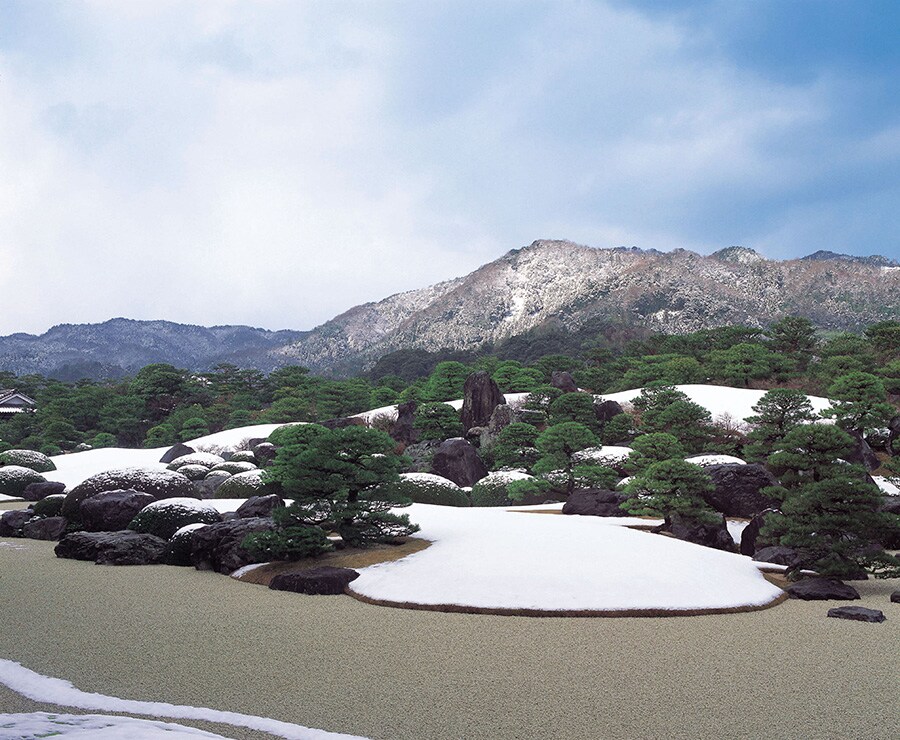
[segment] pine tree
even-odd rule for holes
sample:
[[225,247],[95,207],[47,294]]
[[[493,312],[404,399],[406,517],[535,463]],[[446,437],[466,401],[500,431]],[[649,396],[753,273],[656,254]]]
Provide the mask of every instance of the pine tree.
[[672,459],[683,459],[686,454],[684,449],[675,436],[665,433],[649,433],[636,437],[632,444],[632,451],[626,463],[626,469],[632,475],[641,473],[656,462]]
[[752,408],[756,414],[746,418],[746,422],[752,425],[753,429],[748,436],[750,443],[745,450],[751,460],[764,460],[773,452],[777,443],[782,440],[790,430],[800,425],[812,422],[816,417],[808,397],[802,392],[791,389],[774,389],[767,392]]
[[589,428],[576,422],[569,421],[552,426],[537,437],[536,444],[541,456],[534,466],[534,472],[541,473],[562,472],[564,476],[566,493],[571,494],[575,487],[576,477],[574,455],[580,451],[598,444],[598,439]]
[[832,407],[823,411],[823,416],[833,417],[841,428],[859,435],[863,435],[870,430],[884,425],[896,412],[893,406],[886,402],[887,396],[883,382],[877,376],[863,372],[852,372],[838,378],[828,389],[829,397],[833,399]]
[[653,463],[633,478],[625,487],[625,491],[634,496],[623,503],[621,507],[638,516],[662,516],[668,526],[676,519],[685,523],[714,524],[722,519],[704,500],[703,495],[713,491],[714,487],[709,475],[699,466],[676,458]]

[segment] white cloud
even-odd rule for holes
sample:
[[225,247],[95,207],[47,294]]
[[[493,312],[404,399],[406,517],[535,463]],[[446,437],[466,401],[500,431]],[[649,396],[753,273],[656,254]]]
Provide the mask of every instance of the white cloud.
[[[768,82],[718,56],[709,39],[668,21],[598,4],[490,6],[500,24],[491,36],[473,20],[474,6],[308,3],[92,3],[64,9],[76,43],[65,57],[0,47],[0,285],[6,300],[0,331],[43,330],[52,323],[98,321],[117,315],[201,323],[245,323],[306,329],[357,303],[462,274],[535,238],[560,237],[606,247],[618,244],[706,250],[753,239],[779,250],[791,215],[771,212],[773,201],[789,198],[823,176],[828,162],[793,142],[829,124],[829,81],[798,87]],[[897,136],[885,131],[846,155],[845,168],[872,159]],[[803,204],[803,216],[819,212]]]

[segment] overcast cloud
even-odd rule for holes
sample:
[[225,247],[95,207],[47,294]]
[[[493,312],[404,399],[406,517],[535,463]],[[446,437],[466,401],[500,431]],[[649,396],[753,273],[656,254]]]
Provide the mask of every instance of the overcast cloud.
[[0,2],[0,333],[45,331],[51,324],[101,321],[116,316],[207,324],[239,323],[275,328],[309,328],[356,304],[455,277],[539,238],[564,238],[593,246],[683,247],[705,253],[738,243],[774,258],[798,257],[820,249],[900,257],[900,59],[893,36],[900,14],[896,3],[633,2],[362,2]]

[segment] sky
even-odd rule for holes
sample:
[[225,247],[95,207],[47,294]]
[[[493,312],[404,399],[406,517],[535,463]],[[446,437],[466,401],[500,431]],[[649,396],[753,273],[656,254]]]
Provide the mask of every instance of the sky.
[[0,334],[44,331],[53,324],[96,322],[116,317],[306,330],[357,304],[457,277],[537,239],[567,239],[594,247],[686,248],[705,254],[730,245],[750,246],[771,259],[792,259],[820,250],[900,257],[900,1],[671,0],[372,2],[105,0],[0,0]]

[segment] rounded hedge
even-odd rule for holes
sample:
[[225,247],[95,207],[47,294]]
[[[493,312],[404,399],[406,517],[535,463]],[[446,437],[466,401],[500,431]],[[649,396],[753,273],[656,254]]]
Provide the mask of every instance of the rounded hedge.
[[209,469],[203,465],[195,464],[186,464],[188,465],[183,465],[177,469],[177,472],[193,481],[202,480],[208,475]]
[[128,529],[141,533],[151,534],[167,540],[183,527],[194,523],[210,524],[221,520],[219,513],[211,506],[193,498],[179,498],[163,499],[149,504],[140,511],[128,525]]
[[39,473],[30,468],[14,465],[5,465],[0,470],[0,494],[17,498],[22,497],[25,488],[32,483],[43,483],[47,480]]
[[296,423],[289,423],[277,428],[267,437],[266,441],[279,447],[297,444],[308,444],[311,438],[326,431],[326,428],[318,424]]
[[180,566],[188,566],[192,565],[191,559],[192,545],[192,536],[193,532],[206,526],[206,523],[196,522],[184,526],[177,530],[169,540],[169,544],[166,562],[171,565]]
[[409,499],[416,503],[462,507],[467,507],[471,505],[468,497],[465,492],[453,482],[440,476],[426,473],[402,473],[400,477],[400,482],[391,486],[393,497]]
[[60,514],[62,506],[65,500],[65,494],[52,494],[32,504],[31,508],[34,515],[42,518],[58,516]]
[[256,465],[257,461],[256,455],[252,451],[246,450],[240,450],[233,453],[229,461],[230,462],[247,462]]
[[151,468],[130,467],[110,470],[90,476],[70,491],[63,506],[62,515],[72,519],[77,519],[81,502],[85,499],[106,491],[130,489],[150,494],[159,500],[177,497],[198,498],[192,481],[185,476],[173,471]]
[[0,465],[4,466],[9,465],[27,468],[39,473],[49,472],[56,470],[56,466],[52,460],[47,455],[33,450],[15,449],[11,449],[4,452],[0,453]]
[[256,465],[250,462],[234,461],[225,461],[212,467],[210,471],[223,471],[234,475],[251,471],[258,469]]
[[244,499],[261,494],[265,484],[262,479],[263,471],[259,469],[254,469],[249,471],[236,473],[221,483],[216,490],[214,497],[220,499]]
[[511,482],[522,480],[531,480],[535,478],[522,470],[501,470],[490,473],[473,485],[471,494],[472,506],[509,506],[517,503],[509,498],[508,487]]
[[167,469],[175,471],[186,465],[200,465],[208,469],[210,469],[219,464],[226,461],[221,456],[205,452],[194,452],[176,458],[167,465]]

